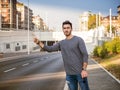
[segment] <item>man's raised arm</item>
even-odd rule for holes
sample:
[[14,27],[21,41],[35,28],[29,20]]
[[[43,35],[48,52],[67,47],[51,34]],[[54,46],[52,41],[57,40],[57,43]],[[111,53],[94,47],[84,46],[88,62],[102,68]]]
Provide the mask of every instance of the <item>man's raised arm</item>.
[[39,40],[36,38],[34,38],[34,43],[35,43],[41,47],[42,48],[44,48],[44,44]]
[[49,52],[57,51],[60,50],[60,43],[57,43],[51,46],[44,45],[41,41],[36,38],[34,38],[34,42],[38,45],[45,50]]

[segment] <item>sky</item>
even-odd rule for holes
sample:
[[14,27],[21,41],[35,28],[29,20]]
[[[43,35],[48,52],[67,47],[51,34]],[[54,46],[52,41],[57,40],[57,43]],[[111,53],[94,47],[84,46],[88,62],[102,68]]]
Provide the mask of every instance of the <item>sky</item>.
[[18,1],[25,3],[26,7],[28,5],[28,1],[29,1],[29,5],[32,10],[33,10],[33,14],[35,15],[39,15],[44,20],[47,25],[49,25],[49,28],[52,29],[57,29],[55,30],[59,31],[61,30],[61,26],[62,22],[66,20],[70,20],[73,24],[73,29],[78,30],[79,28],[79,18],[80,14],[81,14],[86,11],[91,11],[93,13],[99,13],[99,12],[104,16],[105,16],[109,15],[109,10],[111,7],[112,11],[112,15],[117,15],[117,6],[120,5],[120,0],[18,0]]

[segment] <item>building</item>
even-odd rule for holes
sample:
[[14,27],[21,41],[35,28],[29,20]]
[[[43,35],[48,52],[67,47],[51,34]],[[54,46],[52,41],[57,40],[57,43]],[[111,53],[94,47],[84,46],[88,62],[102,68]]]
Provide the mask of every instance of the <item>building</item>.
[[34,28],[35,30],[39,30],[44,31],[44,23],[42,18],[38,15],[39,16],[33,16],[33,20]]
[[17,11],[16,18],[16,28],[18,29],[22,29],[21,24],[21,12]]
[[0,0],[0,25],[1,23],[0,28],[12,28],[10,29],[15,28],[16,28],[16,5],[17,1],[15,0]]
[[80,31],[88,31],[88,22],[89,12],[84,12],[84,13],[80,15]]
[[[24,3],[17,2],[17,6],[16,4],[17,8],[17,11],[21,13],[21,29],[27,30],[28,28],[28,7],[23,4]],[[32,30],[33,29],[33,25],[32,20],[33,12],[29,7],[29,29]]]
[[[112,23],[112,26],[116,28],[117,30],[120,26],[119,21],[119,17],[117,16],[113,16],[111,17],[112,21],[111,19]],[[110,24],[110,16],[106,16],[108,17],[102,17],[101,19],[101,23],[106,29],[107,31],[107,28]]]

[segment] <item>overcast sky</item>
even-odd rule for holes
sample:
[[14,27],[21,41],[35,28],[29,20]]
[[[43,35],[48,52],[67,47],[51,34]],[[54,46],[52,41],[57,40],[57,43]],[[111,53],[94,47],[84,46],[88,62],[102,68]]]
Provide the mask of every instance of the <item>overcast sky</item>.
[[[117,6],[120,5],[120,0],[29,0],[30,6],[30,7],[33,11],[34,15],[40,15],[49,26],[50,28],[54,28],[59,31],[61,30],[61,23],[66,20],[70,20],[73,24],[74,29],[78,29],[79,27],[79,18],[80,14],[81,14],[85,11],[90,11],[94,13],[102,12],[100,13],[105,16],[108,15],[109,15],[109,10],[111,7],[112,11],[112,15],[117,15]],[[28,0],[17,0],[24,3],[25,3],[26,7],[28,4]]]

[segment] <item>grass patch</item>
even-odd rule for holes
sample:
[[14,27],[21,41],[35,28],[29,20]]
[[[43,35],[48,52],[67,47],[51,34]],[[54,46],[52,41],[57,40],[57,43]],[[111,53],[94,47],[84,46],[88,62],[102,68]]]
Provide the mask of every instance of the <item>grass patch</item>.
[[99,58],[97,57],[93,57],[94,59],[95,60],[99,63],[106,69],[116,77],[116,78],[120,80],[120,54],[116,55],[113,55],[104,59]]
[[107,66],[106,69],[110,72],[117,78],[120,80],[120,65],[115,64],[111,64]]

